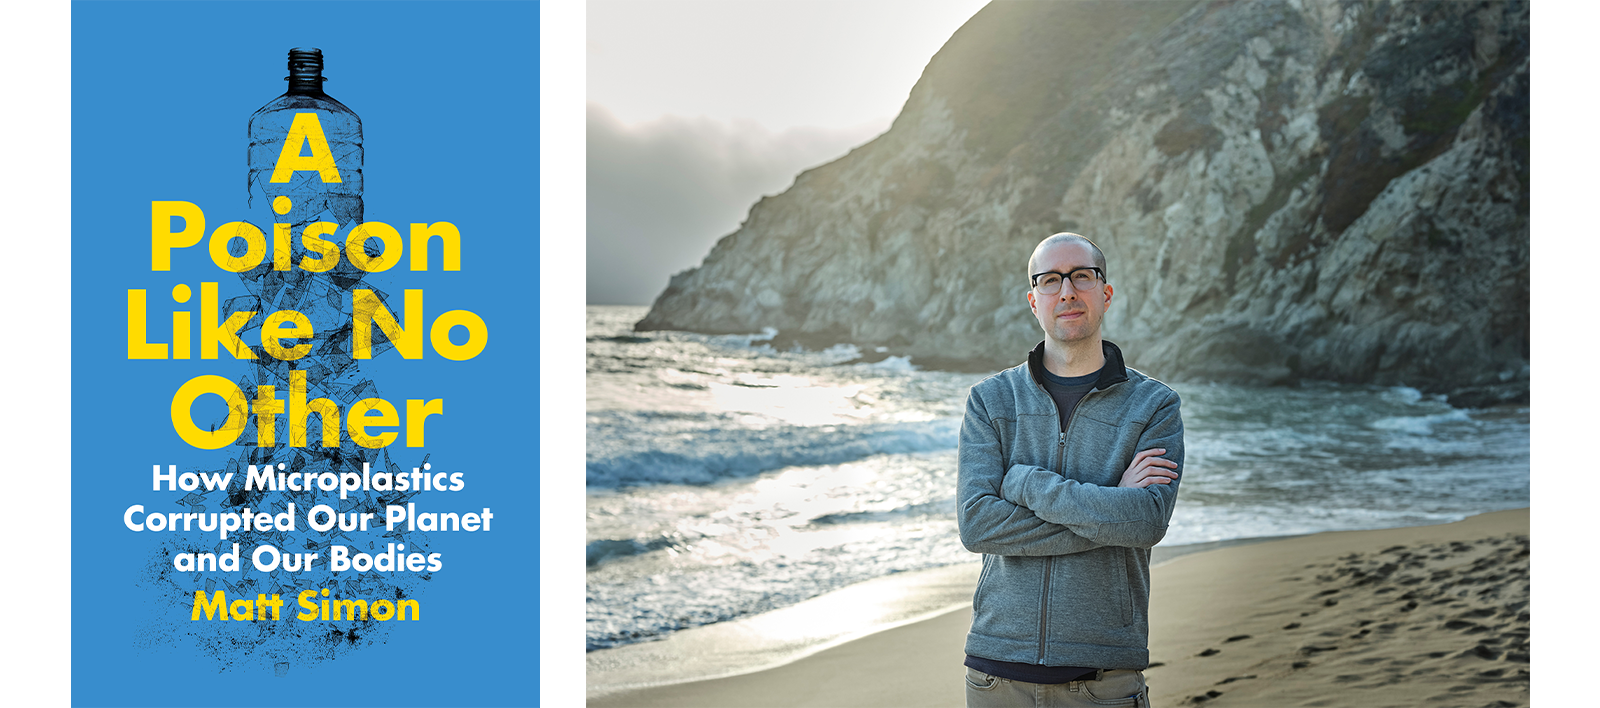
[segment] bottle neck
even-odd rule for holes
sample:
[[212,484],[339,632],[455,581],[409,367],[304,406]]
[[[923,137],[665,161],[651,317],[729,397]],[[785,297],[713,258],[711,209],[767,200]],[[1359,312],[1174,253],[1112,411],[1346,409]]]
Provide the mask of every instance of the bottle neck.
[[321,85],[323,79],[319,76],[308,78],[302,78],[291,75],[287,79],[289,86],[287,93],[293,95],[325,95]]
[[290,51],[288,64],[289,76],[285,78],[289,83],[288,94],[313,95],[323,95],[322,83],[326,80],[322,77],[323,62],[320,50],[298,48]]

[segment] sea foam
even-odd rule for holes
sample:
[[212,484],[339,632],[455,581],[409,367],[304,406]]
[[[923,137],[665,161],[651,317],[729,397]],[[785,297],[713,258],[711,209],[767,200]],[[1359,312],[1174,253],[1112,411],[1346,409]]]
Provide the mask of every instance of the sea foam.
[[591,425],[585,478],[590,488],[650,484],[706,484],[729,478],[750,476],[788,466],[834,464],[886,453],[905,453],[953,449],[957,444],[959,420],[941,419],[932,421],[819,426],[709,427],[697,430],[638,434],[646,430],[613,424],[602,427]]

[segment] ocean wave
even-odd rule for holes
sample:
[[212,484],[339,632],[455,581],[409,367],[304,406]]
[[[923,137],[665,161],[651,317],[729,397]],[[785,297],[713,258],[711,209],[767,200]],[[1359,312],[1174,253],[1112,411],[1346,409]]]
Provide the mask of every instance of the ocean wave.
[[835,364],[848,362],[861,357],[862,353],[856,345],[847,343],[840,343],[818,352],[819,357],[827,364]]
[[960,546],[954,519],[934,525],[927,532],[896,534],[886,548],[856,544],[817,549],[795,557],[784,557],[702,566],[683,566],[661,559],[641,558],[639,563],[604,564],[591,570],[586,580],[586,651],[652,639],[672,632],[782,608],[858,582],[890,574],[972,560],[976,558]]
[[591,542],[587,544],[586,549],[587,566],[591,568],[611,559],[638,555],[665,548],[672,545],[669,540],[662,538],[645,543],[630,539],[605,539]]
[[716,428],[670,434],[653,434],[648,430],[631,430],[624,426],[611,427],[612,436],[599,436],[591,426],[586,478],[588,486],[605,488],[665,483],[701,485],[724,479],[744,477],[790,466],[836,464],[875,455],[943,450],[957,447],[959,420],[941,419],[927,422],[824,426],[776,426],[765,428]]
[[635,344],[650,343],[656,341],[654,338],[646,336],[628,335],[615,335],[611,336],[588,336],[586,341],[591,342],[610,342],[626,344]]
[[911,363],[909,356],[890,356],[873,363],[856,364],[862,368],[901,372],[911,372],[918,371],[919,367]]
[[1374,429],[1398,432],[1413,435],[1424,436],[1433,434],[1435,425],[1448,422],[1463,422],[1472,420],[1466,410],[1458,409],[1452,409],[1448,411],[1431,415],[1386,417],[1370,423]]
[[1407,386],[1390,386],[1384,393],[1384,397],[1394,401],[1409,405],[1417,404],[1424,398],[1424,394],[1420,390]]
[[940,500],[908,505],[885,510],[841,512],[822,515],[809,520],[809,524],[815,526],[824,526],[861,523],[894,522],[903,522],[910,518],[926,516],[941,517],[949,517],[955,512],[954,496]]

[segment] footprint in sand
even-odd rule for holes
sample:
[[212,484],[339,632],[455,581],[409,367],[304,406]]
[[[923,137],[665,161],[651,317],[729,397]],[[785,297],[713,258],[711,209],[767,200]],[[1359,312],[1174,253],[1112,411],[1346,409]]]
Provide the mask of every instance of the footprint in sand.
[[1476,676],[1487,681],[1498,679],[1503,676],[1506,670],[1503,668],[1497,668],[1484,671],[1477,673]]
[[1487,628],[1477,623],[1465,620],[1456,619],[1446,622],[1443,627],[1450,630],[1469,630],[1465,633],[1473,633],[1487,631]]

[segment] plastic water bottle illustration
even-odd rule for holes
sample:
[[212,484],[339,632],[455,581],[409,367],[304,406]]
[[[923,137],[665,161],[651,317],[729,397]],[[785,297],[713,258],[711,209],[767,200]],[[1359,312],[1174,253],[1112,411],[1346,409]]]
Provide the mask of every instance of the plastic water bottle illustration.
[[[289,50],[287,92],[258,109],[249,119],[249,205],[252,216],[274,207],[277,196],[287,197],[293,205],[279,217],[293,225],[297,234],[307,224],[322,221],[337,223],[341,228],[339,243],[350,228],[363,220],[363,140],[361,119],[355,113],[323,91],[323,52],[315,48],[297,48]],[[295,161],[294,167],[316,167],[323,169],[288,171],[279,164],[287,149],[297,158],[306,153],[305,159]],[[268,218],[257,227],[267,227],[278,219]]]
[[[302,354],[266,351],[266,337],[240,389],[253,398],[265,387],[315,413],[294,414],[294,403],[274,421],[274,430],[258,430],[253,415],[236,443],[244,449],[229,464],[242,478],[251,466],[307,475],[363,475],[369,472],[401,473],[384,448],[354,438],[340,421],[359,400],[380,396],[375,383],[363,376],[352,348],[352,292],[373,289],[345,251],[348,234],[363,221],[362,128],[359,116],[323,91],[322,52],[314,48],[296,48],[289,51],[289,90],[256,111],[249,119],[248,180],[250,222],[264,233],[273,250],[289,246],[289,254],[271,253],[257,266],[238,274],[250,294],[228,302],[225,312],[247,310],[259,313],[246,327],[254,330],[268,313],[290,310],[305,315],[314,334],[308,338],[279,340],[284,350],[299,344],[312,345]],[[226,507],[293,504],[306,511],[324,503],[345,514],[369,513],[381,519],[386,505],[414,496],[400,491],[337,493],[310,488],[276,492],[270,500],[258,490],[231,490]],[[307,587],[336,589],[346,596],[407,594],[416,590],[417,577],[303,574],[264,577],[259,584],[289,596]],[[377,537],[342,527],[327,534],[306,529],[261,538],[320,553],[319,570],[326,567],[330,545],[352,543],[365,550]],[[376,331],[372,340],[374,356],[393,346]],[[425,548],[425,542],[397,533],[395,538],[413,549]]]
[[[233,353],[250,364],[236,383],[252,405],[278,401],[277,414],[229,417],[223,425],[240,425],[232,457],[211,473],[233,475],[224,490],[189,492],[177,502],[189,512],[282,513],[301,517],[297,525],[258,524],[229,534],[219,546],[199,546],[187,536],[172,536],[153,560],[154,581],[171,586],[173,598],[224,592],[239,599],[274,596],[287,600],[286,615],[295,617],[294,600],[309,590],[324,597],[398,600],[419,596],[432,571],[381,567],[335,566],[340,553],[428,553],[429,541],[421,532],[393,531],[358,519],[384,519],[386,507],[410,503],[420,490],[378,486],[350,490],[327,486],[321,480],[365,480],[373,473],[403,474],[380,439],[345,426],[363,400],[381,397],[375,383],[363,376],[353,352],[353,293],[369,289],[380,302],[388,297],[368,284],[346,251],[348,234],[364,221],[361,118],[322,90],[322,51],[300,47],[289,51],[289,89],[249,117],[247,224],[260,230],[268,249],[259,265],[236,271],[247,293],[221,303],[223,321],[240,312],[255,313],[238,329],[236,341],[259,340],[261,345]],[[333,659],[382,639],[388,623],[364,613],[328,622],[259,622],[249,635],[200,628],[185,635],[228,665],[248,657],[270,663],[281,677],[293,666]],[[208,573],[175,570],[173,554],[207,551],[222,557],[235,549],[243,556],[234,570]],[[251,235],[228,240],[229,255],[242,259],[260,238]],[[371,341],[373,357],[394,347],[376,327]],[[287,311],[296,315],[272,325],[274,336],[260,334],[264,322]],[[320,530],[312,521],[320,508],[328,522]],[[282,555],[256,556],[265,547]]]
[[[248,308],[263,314],[290,309],[304,314],[315,332],[309,356],[286,359],[264,353],[255,362],[258,382],[290,389],[294,375],[312,399],[321,395],[348,406],[354,393],[375,391],[371,381],[360,379],[351,341],[351,292],[364,287],[365,272],[355,267],[342,251],[349,233],[364,220],[362,127],[359,116],[323,91],[323,55],[319,48],[296,48],[288,51],[289,90],[260,108],[249,118],[248,183],[250,220],[276,249],[288,245],[287,260],[274,253],[240,276],[253,297]],[[319,450],[312,431],[307,431],[311,464],[330,463],[334,471],[354,460],[356,466],[375,458],[373,449],[351,448],[347,434],[342,442],[347,451]],[[254,444],[256,436],[246,435],[239,444]],[[280,434],[273,437],[279,447],[287,438]]]

